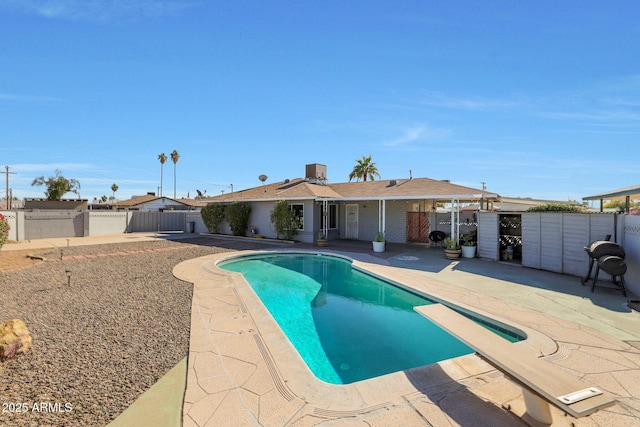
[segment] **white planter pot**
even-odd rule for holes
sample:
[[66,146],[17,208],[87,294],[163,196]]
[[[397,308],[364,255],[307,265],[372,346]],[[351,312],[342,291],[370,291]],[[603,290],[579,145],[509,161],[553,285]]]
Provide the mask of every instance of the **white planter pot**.
[[474,258],[476,254],[476,250],[477,246],[461,246],[462,252],[462,257],[467,258]]
[[384,252],[385,250],[385,243],[387,242],[378,242],[374,241],[372,242],[373,246],[373,251],[376,252]]

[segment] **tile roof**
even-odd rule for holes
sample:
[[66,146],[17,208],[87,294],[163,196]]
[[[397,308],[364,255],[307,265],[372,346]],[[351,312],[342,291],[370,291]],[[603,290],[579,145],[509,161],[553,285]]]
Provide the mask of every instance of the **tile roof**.
[[486,199],[495,199],[500,198],[497,194],[451,183],[447,181],[442,181],[425,178],[338,183],[322,185],[311,183],[301,177],[291,180],[283,181],[251,188],[204,199],[203,202],[218,202],[276,200],[286,199],[290,200],[327,199],[350,200],[381,199],[428,199],[449,200],[453,198],[468,200],[479,200],[482,196]]

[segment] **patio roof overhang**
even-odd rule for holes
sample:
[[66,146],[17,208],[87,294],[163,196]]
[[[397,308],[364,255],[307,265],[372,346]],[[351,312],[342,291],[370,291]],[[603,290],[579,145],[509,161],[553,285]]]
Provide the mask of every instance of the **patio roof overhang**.
[[433,200],[447,202],[454,200],[461,202],[475,202],[479,200],[491,200],[495,201],[500,200],[500,195],[493,193],[484,193],[480,194],[469,194],[447,195],[421,195],[403,196],[399,195],[389,196],[372,196],[360,197],[356,196],[352,197],[334,197],[328,198],[322,197],[318,197],[314,200],[319,201],[375,201],[384,200],[388,201],[397,200]]
[[[448,203],[452,200],[456,200],[460,202],[476,202],[480,200],[496,201],[500,200],[500,196],[494,193],[485,193],[483,194],[442,195],[392,196],[373,196],[351,197],[312,197],[314,201],[318,202],[327,201],[333,202],[338,201],[375,201],[384,200],[388,201],[397,200],[431,200],[440,201]],[[281,200],[296,201],[310,200],[309,196],[300,196],[296,197],[283,197],[261,198],[241,199],[227,198],[215,200],[207,200],[206,203],[227,203],[235,201],[258,202],[276,202]]]
[[626,212],[629,212],[630,208],[630,202],[632,198],[636,199],[640,198],[640,185],[634,185],[636,186],[631,186],[594,195],[585,197],[583,197],[583,200],[600,200],[600,211],[603,212],[603,204],[604,200],[625,200],[626,206]]

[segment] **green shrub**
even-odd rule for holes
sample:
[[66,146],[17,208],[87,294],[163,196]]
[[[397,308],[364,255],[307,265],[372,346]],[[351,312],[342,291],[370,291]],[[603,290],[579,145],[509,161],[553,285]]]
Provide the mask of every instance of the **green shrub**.
[[561,203],[552,202],[541,205],[530,207],[526,212],[565,212],[582,213],[586,211],[580,206],[573,205],[566,203]]
[[251,208],[250,202],[233,202],[226,206],[225,213],[226,219],[232,231],[232,234],[236,236],[245,236],[248,225]]
[[205,225],[210,233],[220,233],[220,226],[225,217],[226,205],[216,203],[212,203],[207,205],[201,209],[201,216]]
[[272,223],[276,231],[277,237],[287,240],[291,240],[296,233],[297,233],[300,226],[295,215],[287,201],[281,200],[276,203],[274,208],[271,212],[270,217]]
[[10,227],[7,220],[4,215],[0,214],[0,249],[6,243],[8,239],[8,235],[10,228]]

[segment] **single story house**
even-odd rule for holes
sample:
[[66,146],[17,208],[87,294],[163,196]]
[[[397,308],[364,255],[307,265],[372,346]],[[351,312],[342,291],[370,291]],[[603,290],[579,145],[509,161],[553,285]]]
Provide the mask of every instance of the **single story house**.
[[197,201],[192,199],[174,199],[163,196],[159,197],[154,194],[149,194],[142,196],[136,196],[127,200],[115,201],[109,204],[101,205],[101,209],[108,205],[108,209],[119,210],[157,211],[161,212],[169,210],[191,210],[200,209],[197,205]]
[[[444,204],[450,207],[451,215],[447,232],[459,234],[459,206],[464,203],[477,203],[484,209],[491,209],[492,204],[499,200],[499,195],[491,192],[453,184],[447,180],[436,180],[428,178],[415,178],[339,183],[327,183],[326,165],[309,163],[306,167],[306,176],[224,194],[203,200],[207,203],[249,202],[251,206],[250,227],[253,233],[268,237],[277,237],[269,217],[277,201],[286,200],[299,219],[301,227],[296,236],[297,240],[310,243],[314,242],[319,232],[323,232],[329,240],[338,239],[373,240],[380,231],[388,242],[402,243],[409,242],[429,242],[428,233],[435,228],[430,225],[436,216],[437,207]],[[228,225],[223,224],[223,232],[230,232]]]

